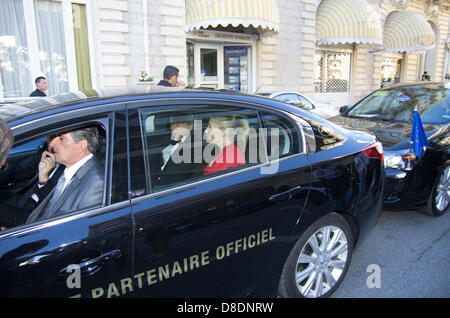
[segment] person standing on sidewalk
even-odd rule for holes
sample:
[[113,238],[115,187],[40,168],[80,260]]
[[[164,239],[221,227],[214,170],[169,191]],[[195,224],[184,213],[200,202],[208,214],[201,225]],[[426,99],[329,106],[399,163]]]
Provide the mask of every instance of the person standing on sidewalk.
[[160,81],[157,85],[159,86],[172,87],[185,86],[186,84],[182,81],[178,79],[179,73],[179,69],[173,66],[170,66],[170,65],[165,67],[163,73],[163,77],[164,79]]
[[45,92],[47,90],[48,86],[46,78],[42,76],[40,76],[35,79],[36,90],[32,92],[29,96],[30,97],[43,97],[47,96]]

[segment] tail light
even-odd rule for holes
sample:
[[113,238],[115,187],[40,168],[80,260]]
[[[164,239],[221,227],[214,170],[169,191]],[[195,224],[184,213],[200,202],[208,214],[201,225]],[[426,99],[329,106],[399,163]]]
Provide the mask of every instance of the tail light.
[[366,155],[369,158],[375,159],[379,159],[383,161],[384,163],[384,153],[382,144],[380,142],[376,142],[374,145],[370,146],[362,151],[362,153]]

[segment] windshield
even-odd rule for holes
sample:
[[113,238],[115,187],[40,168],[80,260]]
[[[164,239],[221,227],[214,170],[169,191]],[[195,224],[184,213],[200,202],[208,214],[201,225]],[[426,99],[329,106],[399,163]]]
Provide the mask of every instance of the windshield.
[[412,119],[412,114],[415,108],[419,111],[423,124],[427,124],[440,125],[449,123],[450,115],[450,86],[441,84],[431,84],[422,86],[408,86],[391,89],[379,90],[368,96],[349,111],[348,116],[352,117],[400,122],[410,122]]

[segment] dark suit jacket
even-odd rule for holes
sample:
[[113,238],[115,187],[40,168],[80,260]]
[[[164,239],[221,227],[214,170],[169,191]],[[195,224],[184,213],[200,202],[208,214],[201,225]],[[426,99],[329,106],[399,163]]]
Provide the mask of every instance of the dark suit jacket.
[[[160,157],[159,164],[155,166],[154,170],[159,169],[157,172],[161,171],[157,178],[156,182],[156,186],[162,187],[175,184],[190,179],[204,175],[203,174],[203,169],[204,165],[203,162],[199,163],[195,163],[194,158],[195,151],[194,147],[194,143],[192,135],[183,143],[179,142],[177,150],[174,150],[183,158],[184,149],[191,149],[190,159],[189,157],[190,162],[185,162],[175,163],[172,159],[172,155],[169,159],[167,163],[162,171],[160,169],[164,163],[162,154],[161,152]],[[198,152],[199,152],[203,155],[203,145],[200,143]],[[200,157],[202,161],[203,156]]]
[[172,87],[172,86],[168,81],[163,79],[164,80],[162,80],[156,85],[159,86]]
[[32,97],[43,97],[48,96],[45,93],[38,89],[36,89],[36,90],[32,92],[29,96]]
[[[39,179],[37,174],[32,180],[34,185],[22,196],[18,202],[17,206],[20,208],[24,208],[30,212],[35,209],[41,201],[46,198],[48,194],[52,191],[65,168],[65,165],[59,165],[49,179],[45,185],[41,187],[38,186]],[[33,194],[37,196],[38,200],[37,202],[32,198]]]
[[[24,224],[32,211],[46,198],[56,185],[58,179],[64,171],[65,166],[60,164],[54,173],[43,187],[38,188],[38,176],[33,177],[32,180],[33,185],[25,194],[11,193],[8,202],[4,204],[0,204],[0,225],[8,228]],[[38,200],[37,202],[31,197],[36,194]]]
[[103,200],[104,176],[104,168],[94,157],[88,161],[79,169],[65,189],[51,210],[45,212],[45,208],[53,195],[54,189],[30,215],[28,218],[26,223],[30,223],[80,210],[87,208],[101,205]]

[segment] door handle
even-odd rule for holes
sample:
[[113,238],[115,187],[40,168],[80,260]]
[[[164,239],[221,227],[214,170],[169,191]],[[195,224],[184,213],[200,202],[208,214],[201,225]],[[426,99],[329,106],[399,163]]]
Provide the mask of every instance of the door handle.
[[300,186],[296,186],[286,191],[272,195],[269,199],[271,201],[277,201],[282,202],[290,200],[295,193],[303,187]]
[[[117,259],[121,256],[121,250],[114,250],[109,252],[108,252],[99,256],[95,258],[84,261],[78,264],[72,264],[77,266],[80,270],[82,275],[89,276],[94,274],[100,270],[103,266],[103,265],[112,260]],[[65,269],[60,270],[59,275],[62,276],[66,276],[70,274],[68,271],[69,266],[64,268]]]

